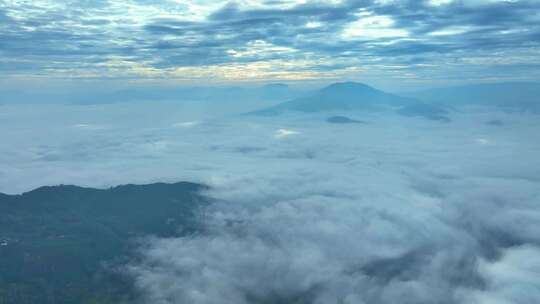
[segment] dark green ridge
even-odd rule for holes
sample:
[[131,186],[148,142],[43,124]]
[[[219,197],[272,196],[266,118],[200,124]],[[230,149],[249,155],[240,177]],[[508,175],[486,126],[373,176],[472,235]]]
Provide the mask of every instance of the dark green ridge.
[[182,182],[171,184],[127,185],[104,189],[97,189],[63,185],[42,187],[19,195],[0,195],[0,304],[12,304],[41,303],[45,304],[84,303],[133,303],[137,297],[130,279],[117,269],[136,257],[137,240],[145,236],[153,235],[163,237],[191,234],[199,230],[198,211],[210,201],[200,193],[208,187],[198,184]]

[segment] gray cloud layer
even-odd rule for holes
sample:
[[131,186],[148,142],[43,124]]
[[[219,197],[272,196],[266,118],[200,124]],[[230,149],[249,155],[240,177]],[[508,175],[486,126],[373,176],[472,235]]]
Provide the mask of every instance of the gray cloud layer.
[[[86,106],[5,106],[0,109],[0,121],[3,130],[0,181],[2,191],[15,192],[43,184],[70,183],[94,186],[162,180],[197,180],[214,186],[209,194],[220,200],[204,213],[206,233],[180,238],[150,239],[141,249],[141,262],[130,265],[129,270],[149,303],[517,303],[533,303],[539,301],[540,251],[538,200],[540,196],[539,143],[533,140],[539,127],[538,116],[506,113],[484,108],[453,113],[449,124],[377,113],[354,117],[368,124],[334,125],[325,123],[326,115],[288,116],[270,118],[236,117],[213,119],[206,114],[196,116],[188,106],[151,103],[127,107],[116,105]],[[503,121],[502,127],[485,124],[493,120]]]
[[131,78],[174,77],[182,79],[213,78],[236,80],[240,71],[247,71],[257,78],[307,79],[345,76],[376,80],[382,77],[393,77],[411,81],[471,79],[523,79],[522,73],[529,73],[528,79],[538,79],[538,50],[540,39],[540,2],[534,0],[504,1],[493,0],[455,1],[304,1],[231,2],[219,5],[204,0],[172,1],[108,1],[76,2],[36,1],[32,3],[3,2],[0,6],[0,52],[3,56],[0,67],[4,74],[41,75],[71,77],[126,77]]
[[[513,131],[480,127],[481,115],[464,119],[448,128],[429,123],[405,122],[377,117],[377,126],[321,127],[319,122],[298,121],[297,132],[271,147],[258,141],[250,141],[265,150],[253,152],[259,160],[251,170],[235,173],[215,182],[216,189],[211,194],[225,202],[214,206],[205,214],[208,227],[207,234],[183,238],[151,240],[142,252],[145,263],[132,266],[131,270],[136,276],[139,287],[147,293],[149,303],[468,303],[528,303],[539,300],[537,256],[540,252],[538,200],[540,194],[538,165],[533,153],[539,146],[521,143],[527,128]],[[468,124],[477,125],[475,135],[464,131]],[[232,166],[249,166],[235,161]],[[523,161],[515,160],[514,153]]]

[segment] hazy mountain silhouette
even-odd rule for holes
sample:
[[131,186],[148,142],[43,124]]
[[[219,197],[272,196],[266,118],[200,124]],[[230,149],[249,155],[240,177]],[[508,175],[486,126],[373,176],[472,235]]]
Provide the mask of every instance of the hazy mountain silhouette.
[[511,82],[507,83],[502,83],[482,84],[440,88],[410,93],[406,94],[407,96],[419,99],[426,102],[442,104],[450,106],[458,106],[470,104],[477,105],[497,106],[512,109],[535,112],[540,113],[540,83],[526,83]]
[[414,99],[383,92],[365,84],[352,82],[342,82],[333,84],[326,87],[309,96],[296,99],[282,103],[272,107],[253,112],[250,114],[261,115],[276,115],[291,111],[308,113],[330,111],[375,111],[392,109],[399,109],[398,113],[407,116],[422,116],[430,119],[445,120],[449,120],[444,116],[448,112],[441,107],[434,105],[426,105]]
[[288,111],[309,112],[334,111],[337,110],[376,110],[383,106],[403,106],[414,102],[414,100],[383,92],[362,83],[347,82],[336,83],[326,87],[309,96],[296,99],[282,103],[272,107],[255,112],[256,114],[267,115],[277,114]]
[[344,116],[332,116],[331,118],[330,116],[327,120],[328,123],[339,124],[364,124],[365,122],[358,120],[352,119],[348,117]]
[[500,120],[496,119],[492,120],[490,120],[486,122],[487,125],[499,127],[504,126],[504,122]]
[[275,83],[262,86],[254,87],[201,87],[147,86],[132,87],[124,89],[112,91],[71,91],[39,92],[37,91],[27,92],[19,90],[0,90],[0,103],[9,104],[18,103],[49,103],[72,104],[108,104],[124,102],[153,101],[197,100],[223,102],[272,100],[279,101],[300,96],[304,92],[291,89],[287,84]]
[[398,113],[405,116],[419,116],[424,117],[431,120],[436,120],[444,122],[448,122],[452,121],[446,116],[449,114],[449,111],[440,106],[431,104],[423,103],[417,103],[405,106],[399,109]]
[[263,99],[274,100],[281,100],[289,98],[293,95],[292,94],[290,87],[288,85],[280,83],[272,83],[274,84],[269,84],[259,88],[258,89],[260,95]]

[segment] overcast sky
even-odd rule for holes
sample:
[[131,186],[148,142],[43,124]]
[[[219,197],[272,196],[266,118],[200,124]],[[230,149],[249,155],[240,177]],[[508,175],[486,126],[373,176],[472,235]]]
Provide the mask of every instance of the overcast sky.
[[540,78],[540,0],[420,0],[408,1],[386,0],[332,0],[316,1],[296,0],[238,1],[190,0],[107,0],[65,1],[37,0],[27,1],[1,0],[0,5],[0,78],[4,78],[2,84],[46,80],[50,82],[75,79],[147,81],[169,83],[229,83],[248,82],[357,80],[384,86],[432,86],[451,83],[514,80],[536,80]]

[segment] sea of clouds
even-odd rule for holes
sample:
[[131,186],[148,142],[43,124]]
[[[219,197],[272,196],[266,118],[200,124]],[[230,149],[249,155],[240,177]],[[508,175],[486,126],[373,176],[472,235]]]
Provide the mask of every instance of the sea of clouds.
[[[204,232],[177,238],[150,238],[140,249],[141,258],[127,269],[148,303],[238,304],[273,303],[355,304],[368,303],[535,303],[540,301],[540,122],[539,116],[484,108],[466,109],[451,114],[452,122],[446,123],[385,113],[348,114],[352,118],[368,122],[364,124],[328,124],[326,118],[336,113],[321,115],[287,115],[272,117],[220,115],[171,103],[141,103],[128,107],[122,104],[87,106],[50,105],[0,106],[0,127],[2,131],[0,162],[0,192],[19,193],[42,185],[63,183],[102,187],[119,184],[185,180],[204,183],[213,187],[206,194],[217,200],[202,213]],[[490,120],[502,120],[503,126],[485,124]]]

